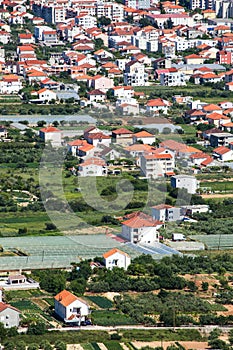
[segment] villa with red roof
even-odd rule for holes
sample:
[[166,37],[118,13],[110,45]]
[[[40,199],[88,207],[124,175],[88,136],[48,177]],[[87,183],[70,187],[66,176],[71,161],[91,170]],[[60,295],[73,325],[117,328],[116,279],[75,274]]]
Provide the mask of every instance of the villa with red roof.
[[154,179],[165,176],[170,176],[174,175],[175,162],[174,153],[164,148],[159,148],[152,151],[153,152],[143,154],[140,158],[140,166],[142,175],[146,177],[147,178],[152,178]]
[[47,127],[40,129],[39,134],[39,136],[45,143],[50,142],[53,147],[60,147],[61,145],[61,131],[55,127],[51,126],[50,126],[48,127]]
[[121,235],[128,241],[132,243],[142,243],[152,245],[157,242],[159,242],[159,234],[158,230],[163,226],[163,222],[154,219],[148,215],[140,212],[137,212],[130,218],[122,222],[122,228]]
[[118,128],[120,129],[113,130],[112,133],[113,142],[118,144],[125,145],[129,145],[133,143],[133,132],[125,128]]
[[90,315],[90,310],[88,304],[82,299],[78,297],[66,290],[63,290],[63,291],[57,294],[54,299],[55,305],[55,312],[58,317],[63,321],[68,324],[74,324],[81,325],[81,322],[85,322],[87,320],[89,313]]
[[143,130],[138,132],[133,135],[133,143],[142,142],[143,144],[147,144],[150,145],[154,143],[155,141],[155,136],[147,131],[146,131]]
[[88,176],[106,176],[107,174],[107,167],[105,161],[101,158],[96,157],[92,157],[85,160],[85,161],[79,164],[78,171],[79,176],[87,177]]
[[170,102],[162,99],[160,98],[156,98],[158,99],[153,99],[148,101],[146,105],[146,111],[149,112],[160,112],[160,111],[166,114],[168,113],[168,109],[170,105]]
[[126,270],[128,270],[127,269],[131,262],[131,260],[130,256],[126,253],[116,248],[114,248],[110,250],[103,254],[103,256],[105,263],[106,268],[111,270],[115,267],[122,268]]
[[222,162],[228,161],[232,161],[233,159],[233,150],[229,149],[230,148],[223,146],[222,146],[215,148],[213,151],[213,156],[216,160],[217,159]]

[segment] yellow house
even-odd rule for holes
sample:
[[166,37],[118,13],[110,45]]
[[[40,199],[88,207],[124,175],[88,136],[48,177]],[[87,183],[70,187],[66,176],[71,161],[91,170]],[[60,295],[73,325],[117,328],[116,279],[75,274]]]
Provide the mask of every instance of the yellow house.
[[187,64],[203,64],[205,59],[206,58],[204,58],[200,56],[195,54],[192,54],[184,57],[186,65]]
[[206,19],[214,19],[216,18],[216,14],[214,10],[208,9],[203,11],[202,10],[203,18]]

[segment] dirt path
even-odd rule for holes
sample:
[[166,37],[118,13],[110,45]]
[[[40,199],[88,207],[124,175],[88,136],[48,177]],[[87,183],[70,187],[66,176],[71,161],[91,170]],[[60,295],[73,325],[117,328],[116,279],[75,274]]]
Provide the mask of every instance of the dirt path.
[[[179,342],[184,348],[188,350],[188,349],[201,350],[208,349],[208,343],[206,342],[185,341],[179,341]],[[136,348],[141,349],[142,347],[149,346],[153,348],[156,347],[160,347],[161,345],[161,341],[145,342],[140,342],[136,341],[138,342],[133,342],[133,344]],[[175,341],[163,341],[162,344],[165,350],[167,347],[172,345],[175,344]]]
[[228,193],[230,194],[204,194],[200,196],[205,199],[218,198],[233,198],[233,193]]

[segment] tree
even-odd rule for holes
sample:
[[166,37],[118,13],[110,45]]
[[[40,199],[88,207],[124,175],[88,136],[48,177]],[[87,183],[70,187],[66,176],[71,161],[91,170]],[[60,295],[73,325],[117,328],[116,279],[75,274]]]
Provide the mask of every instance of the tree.
[[56,341],[55,344],[55,346],[56,350],[66,350],[66,344],[64,342],[60,341]]
[[46,327],[45,323],[41,322],[37,322],[39,323],[35,323],[29,326],[28,329],[27,334],[34,335],[41,335],[45,334],[47,330]]
[[202,290],[204,291],[208,291],[209,285],[209,283],[207,282],[202,282]]
[[9,342],[4,345],[4,350],[13,350],[15,347],[13,342]]
[[150,26],[151,24],[150,20],[147,18],[141,18],[139,21],[140,26],[143,27]]
[[7,332],[7,331],[4,327],[3,323],[0,322],[0,341],[2,341],[6,338]]
[[99,49],[103,48],[104,44],[103,40],[101,38],[97,38],[95,41],[95,50],[99,50]]
[[26,343],[23,341],[18,341],[20,342],[16,343],[16,350],[25,350],[26,348]]
[[98,23],[102,26],[106,26],[110,24],[111,24],[111,19],[104,16],[101,16],[98,21]]
[[33,344],[29,344],[29,347],[28,345],[27,350],[39,350],[39,346],[35,343],[31,343]]
[[40,345],[40,349],[47,350],[53,350],[53,348],[51,344],[46,340],[43,340]]
[[37,126],[40,127],[44,127],[42,126],[46,125],[46,121],[42,120],[41,120],[37,122]]

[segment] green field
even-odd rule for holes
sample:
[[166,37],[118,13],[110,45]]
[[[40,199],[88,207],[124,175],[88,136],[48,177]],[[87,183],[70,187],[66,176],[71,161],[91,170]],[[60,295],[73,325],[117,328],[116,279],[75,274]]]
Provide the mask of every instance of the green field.
[[233,181],[213,181],[209,182],[201,182],[200,187],[201,188],[206,188],[210,189],[215,192],[215,191],[222,192],[230,193],[233,192]]
[[108,310],[108,311],[97,310],[92,312],[92,319],[94,324],[99,324],[97,325],[105,326],[130,325],[135,324],[135,320],[134,320],[130,317],[126,315],[116,311],[111,310],[113,311]]
[[11,305],[23,312],[25,311],[35,313],[41,313],[42,311],[39,307],[29,300],[22,300],[20,301],[15,301],[11,302]]
[[108,299],[104,297],[100,296],[89,296],[85,298],[90,300],[98,306],[103,309],[108,309],[113,307],[113,302]]

